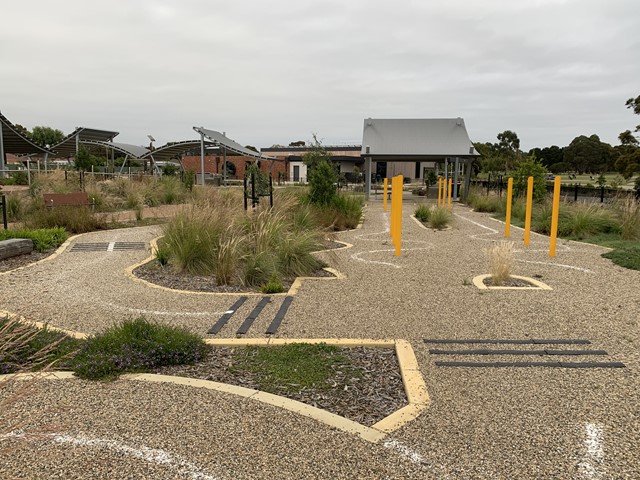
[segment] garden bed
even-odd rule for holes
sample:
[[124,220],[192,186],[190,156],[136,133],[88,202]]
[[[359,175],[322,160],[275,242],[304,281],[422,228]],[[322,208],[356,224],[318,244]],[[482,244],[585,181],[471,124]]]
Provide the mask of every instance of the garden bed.
[[264,384],[264,374],[250,366],[246,359],[255,360],[261,350],[272,350],[278,347],[245,348],[211,347],[206,359],[193,365],[184,365],[164,367],[155,371],[160,374],[180,376],[220,382],[258,390],[265,390],[339,415],[367,426],[371,426],[407,404],[407,400],[394,348],[378,348],[360,347],[335,349],[331,354],[339,358],[344,357],[331,365],[332,372],[322,385],[279,384],[275,383]]
[[1,260],[0,261],[0,272],[4,272],[12,270],[29,265],[45,258],[49,256],[55,252],[55,250],[50,250],[52,251],[40,252],[34,251],[30,253],[17,256]]

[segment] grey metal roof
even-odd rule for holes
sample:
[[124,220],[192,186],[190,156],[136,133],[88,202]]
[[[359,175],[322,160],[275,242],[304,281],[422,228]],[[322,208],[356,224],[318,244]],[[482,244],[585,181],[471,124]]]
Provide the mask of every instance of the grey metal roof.
[[[45,147],[34,142],[20,133],[10,121],[0,112],[0,118],[2,139],[3,153],[33,155],[42,155],[46,153],[52,154]],[[2,164],[1,159],[0,164]]]
[[78,136],[81,144],[83,141],[92,142],[106,142],[110,141],[119,134],[119,132],[83,127],[77,127],[74,131],[65,137],[62,141],[55,145],[50,147],[53,151],[60,155],[67,156],[73,156],[76,151],[76,136]]
[[402,159],[411,160],[421,158],[461,157],[466,158],[478,156],[468,135],[463,118],[427,119],[368,119],[364,120],[362,149],[361,154],[366,155],[367,145],[369,149],[369,156],[380,159],[385,157],[396,160]]
[[[121,143],[104,141],[92,140],[80,140],[80,144],[84,145],[99,146],[108,148],[113,149],[119,152],[134,158],[139,159],[145,157],[149,153],[149,149],[143,146]],[[74,155],[75,153],[75,143],[74,145]]]
[[215,144],[223,146],[227,149],[245,156],[252,157],[257,159],[278,160],[278,158],[266,156],[252,150],[247,149],[238,143],[228,138],[221,133],[216,131],[205,129],[201,127],[193,127],[194,130],[210,140]]

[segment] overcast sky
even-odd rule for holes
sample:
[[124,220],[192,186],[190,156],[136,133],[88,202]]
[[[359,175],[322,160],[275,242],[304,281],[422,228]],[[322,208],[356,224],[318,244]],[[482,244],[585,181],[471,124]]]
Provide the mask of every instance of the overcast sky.
[[193,125],[221,131],[240,143],[264,147],[309,139],[314,131],[326,144],[361,143],[364,118],[427,118],[464,117],[472,141],[496,141],[497,132],[516,130],[524,150],[537,146],[567,145],[575,136],[597,134],[604,141],[617,145],[617,134],[640,123],[640,119],[624,106],[626,99],[640,95],[640,0],[295,0],[108,0],[34,0],[26,1],[0,0],[0,111],[12,121],[28,127],[47,125],[70,133],[77,125],[119,131],[117,141],[142,145],[150,133],[161,143],[196,138]]

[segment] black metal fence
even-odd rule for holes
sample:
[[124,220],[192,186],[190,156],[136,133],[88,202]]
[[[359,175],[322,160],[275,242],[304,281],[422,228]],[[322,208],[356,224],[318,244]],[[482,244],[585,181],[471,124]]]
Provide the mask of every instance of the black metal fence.
[[[576,184],[563,184],[561,186],[560,197],[567,201],[583,201],[597,203],[603,203],[610,202],[621,197],[635,196],[634,190],[626,190],[607,187],[591,186]],[[507,185],[507,177],[499,177],[494,180],[472,180],[470,185],[481,189],[487,194],[494,193],[499,196],[506,195]],[[554,187],[552,182],[546,183],[546,189],[550,199],[552,196]]]

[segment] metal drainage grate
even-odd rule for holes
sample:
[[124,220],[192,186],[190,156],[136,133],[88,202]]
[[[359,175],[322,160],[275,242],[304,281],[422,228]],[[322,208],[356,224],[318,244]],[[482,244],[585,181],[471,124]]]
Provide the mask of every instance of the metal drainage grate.
[[70,251],[73,252],[103,252],[137,250],[144,250],[146,246],[144,242],[110,242],[108,243],[103,242],[99,243],[78,243],[74,244]]

